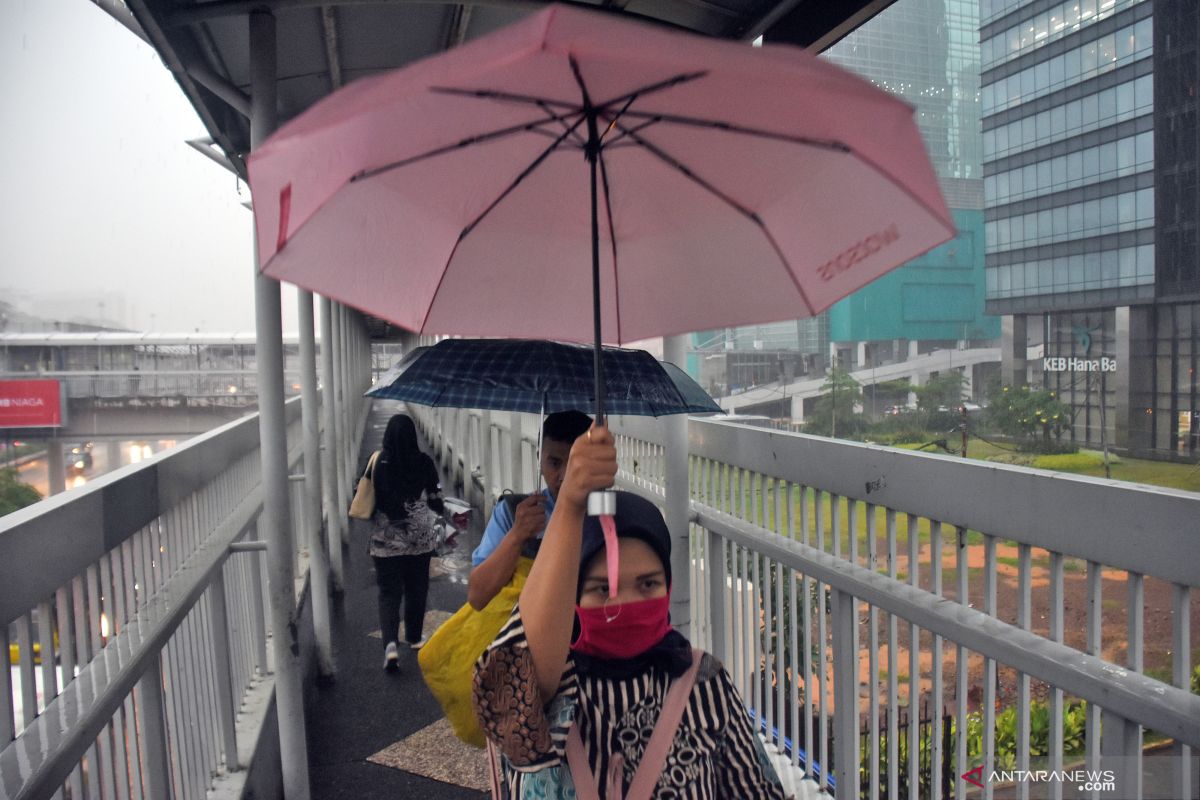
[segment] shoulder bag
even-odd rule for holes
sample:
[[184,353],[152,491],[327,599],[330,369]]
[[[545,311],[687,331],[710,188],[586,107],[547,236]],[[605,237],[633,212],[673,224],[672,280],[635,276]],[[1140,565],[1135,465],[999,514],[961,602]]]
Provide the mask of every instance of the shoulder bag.
[[375,490],[373,480],[374,467],[381,451],[375,451],[371,456],[363,475],[359,480],[356,489],[349,511],[349,517],[357,519],[368,520],[372,518],[375,508]]

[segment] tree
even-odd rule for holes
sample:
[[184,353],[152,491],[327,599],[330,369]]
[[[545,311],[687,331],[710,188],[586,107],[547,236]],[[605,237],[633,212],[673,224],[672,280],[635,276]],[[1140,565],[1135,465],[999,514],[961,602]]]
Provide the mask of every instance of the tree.
[[967,380],[960,370],[951,369],[940,373],[928,380],[924,385],[913,388],[917,396],[917,407],[923,425],[928,428],[937,427],[939,430],[953,424],[947,415],[957,418],[957,412],[962,400],[963,390]]
[[1070,410],[1057,397],[1055,392],[1045,389],[1035,389],[1025,385],[1020,387],[1004,386],[993,392],[987,412],[988,419],[996,429],[1007,435],[1033,442],[1039,439],[1046,444],[1060,438],[1070,418]]
[[806,419],[805,430],[811,433],[832,436],[848,436],[858,432],[864,427],[863,415],[856,410],[861,405],[862,390],[860,385],[846,370],[833,366],[827,373],[826,380],[822,387],[822,395],[815,404],[814,410]]
[[956,411],[962,402],[963,390],[966,384],[966,378],[960,370],[952,369],[940,373],[927,381],[923,386],[914,387],[917,395],[917,406],[919,410],[928,413],[932,413],[942,409]]
[[0,516],[7,514],[32,504],[41,499],[40,493],[31,486],[23,483],[19,480],[18,471],[14,468],[9,467],[0,469]]

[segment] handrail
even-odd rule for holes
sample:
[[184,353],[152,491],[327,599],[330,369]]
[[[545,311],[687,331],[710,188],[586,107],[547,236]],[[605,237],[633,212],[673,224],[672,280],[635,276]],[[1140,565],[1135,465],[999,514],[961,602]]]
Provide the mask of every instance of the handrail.
[[704,528],[871,605],[882,608],[933,633],[1056,686],[1070,686],[1072,693],[1143,725],[1194,746],[1200,746],[1200,697],[1134,672],[1116,668],[1112,664],[1021,629],[975,609],[880,574],[693,501],[691,518]]
[[[161,651],[209,585],[229,554],[229,546],[243,533],[262,508],[262,488],[257,486],[169,581],[149,601],[77,676],[15,742],[0,752],[0,777],[4,778],[3,795],[14,800],[30,800],[48,796],[61,785],[128,696],[153,660],[159,659]],[[19,776],[25,780],[19,785],[8,783]]]
[[[866,499],[874,503],[973,530],[995,533],[1006,539],[1185,585],[1200,588],[1200,569],[1182,553],[1200,553],[1200,494],[1191,492],[907,450],[692,417],[689,421],[689,455],[725,462],[760,474],[780,475],[839,495]],[[659,444],[656,424],[627,416],[620,420],[620,432]],[[1142,546],[1130,547],[1130,541],[1140,541]],[[1145,513],[1152,503],[1153,515]]]
[[[0,585],[7,587],[0,595],[0,623],[7,624],[46,596],[177,503],[190,492],[219,475],[234,460],[259,446],[258,417],[250,414],[180,444],[136,465],[129,465],[90,481],[83,487],[45,499],[0,518],[0,546],[7,556],[0,560]],[[289,423],[300,416],[300,402],[298,397],[287,402],[285,412]],[[27,563],[35,553],[39,569],[30,570]]]

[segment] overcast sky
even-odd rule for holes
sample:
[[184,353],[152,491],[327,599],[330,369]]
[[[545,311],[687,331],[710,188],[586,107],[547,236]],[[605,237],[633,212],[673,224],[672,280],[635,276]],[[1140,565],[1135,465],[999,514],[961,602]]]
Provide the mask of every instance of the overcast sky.
[[[177,84],[153,50],[87,0],[0,0],[0,299],[30,308],[55,295],[78,304],[94,293],[98,308],[89,314],[116,318],[120,313],[111,293],[124,295],[124,324],[167,332],[252,330],[253,322],[252,217],[241,204],[250,195],[234,176],[184,144],[207,133]],[[283,296],[284,329],[295,330],[295,295],[289,288]]]

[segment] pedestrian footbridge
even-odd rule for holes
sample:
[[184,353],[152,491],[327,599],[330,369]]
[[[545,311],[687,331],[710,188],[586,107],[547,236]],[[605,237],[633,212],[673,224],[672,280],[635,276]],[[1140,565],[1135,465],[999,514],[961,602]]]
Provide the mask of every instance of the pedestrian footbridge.
[[[678,535],[673,620],[726,664],[778,765],[799,796],[943,798],[958,797],[1195,797],[1200,718],[1196,673],[1200,495],[748,427],[716,420],[612,419],[619,437],[620,485],[660,502]],[[347,491],[397,404],[359,401],[369,379],[370,347],[349,323],[322,405],[291,399],[277,421],[250,416],[0,520],[0,603],[4,684],[0,688],[0,795],[7,798],[480,797],[481,755],[452,740],[410,657],[396,677],[382,673],[364,532],[346,526]],[[521,415],[409,407],[451,490],[472,500],[479,524],[499,490],[533,488],[536,420]],[[437,567],[428,625],[435,625],[464,601],[466,544]],[[1020,778],[1036,770],[1098,776],[1087,789]],[[285,465],[282,493],[264,478],[276,457]],[[274,423],[287,447],[266,447]]]

